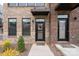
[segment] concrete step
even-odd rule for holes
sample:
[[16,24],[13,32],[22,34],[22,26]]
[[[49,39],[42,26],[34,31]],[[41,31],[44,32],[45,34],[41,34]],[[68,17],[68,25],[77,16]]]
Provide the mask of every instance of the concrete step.
[[45,41],[36,41],[36,44],[39,45],[45,45]]

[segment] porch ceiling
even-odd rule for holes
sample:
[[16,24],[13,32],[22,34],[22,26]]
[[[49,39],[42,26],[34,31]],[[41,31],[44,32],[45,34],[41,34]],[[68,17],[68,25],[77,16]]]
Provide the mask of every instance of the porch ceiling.
[[36,7],[30,11],[33,13],[31,14],[36,15],[49,15],[47,14],[51,11],[50,10],[49,8],[41,7]]
[[62,3],[58,4],[58,6],[54,9],[57,11],[70,11],[74,9],[79,6],[79,3]]

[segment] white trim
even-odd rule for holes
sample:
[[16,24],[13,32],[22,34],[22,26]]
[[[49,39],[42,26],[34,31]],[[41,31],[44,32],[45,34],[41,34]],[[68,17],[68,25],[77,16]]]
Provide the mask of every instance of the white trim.
[[68,18],[68,15],[58,15],[57,18]]
[[46,20],[42,19],[36,19],[36,22],[44,22]]
[[24,19],[23,18],[23,22],[30,22],[30,19],[26,19],[28,18]]
[[16,19],[9,19],[9,22],[16,22]]

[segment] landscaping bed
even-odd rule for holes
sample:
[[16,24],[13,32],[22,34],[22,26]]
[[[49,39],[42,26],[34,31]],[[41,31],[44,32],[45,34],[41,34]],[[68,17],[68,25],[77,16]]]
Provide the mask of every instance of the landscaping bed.
[[28,56],[29,53],[32,46],[32,44],[25,44],[26,50],[22,53],[18,55],[20,56]]
[[2,45],[0,45],[0,56],[27,56],[29,52],[32,45],[33,44],[25,44],[24,39],[22,36],[20,36],[16,44],[13,44],[9,39],[5,39],[2,43]]

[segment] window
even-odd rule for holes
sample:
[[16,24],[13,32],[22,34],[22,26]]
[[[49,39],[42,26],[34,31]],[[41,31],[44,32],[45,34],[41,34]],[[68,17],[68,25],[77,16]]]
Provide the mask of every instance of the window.
[[8,7],[9,6],[13,7],[18,6],[18,3],[8,3]]
[[19,7],[17,6],[21,7],[22,5],[22,7],[26,6],[31,7],[37,6],[38,7],[44,7],[46,5],[43,3],[8,3],[8,6],[13,7]]
[[27,6],[31,6],[29,7],[35,6],[35,3],[27,3]]
[[27,4],[25,3],[18,3],[19,6],[27,6]]
[[36,3],[35,6],[40,7],[44,7],[46,5],[43,3]]
[[58,39],[62,41],[69,40],[67,39],[68,37],[68,25],[69,27],[68,22],[68,15],[59,15],[57,16],[58,20]]
[[30,35],[30,19],[24,18],[22,20],[22,35]]
[[8,23],[8,35],[9,35],[13,36],[16,35],[16,19],[12,18],[9,18]]

